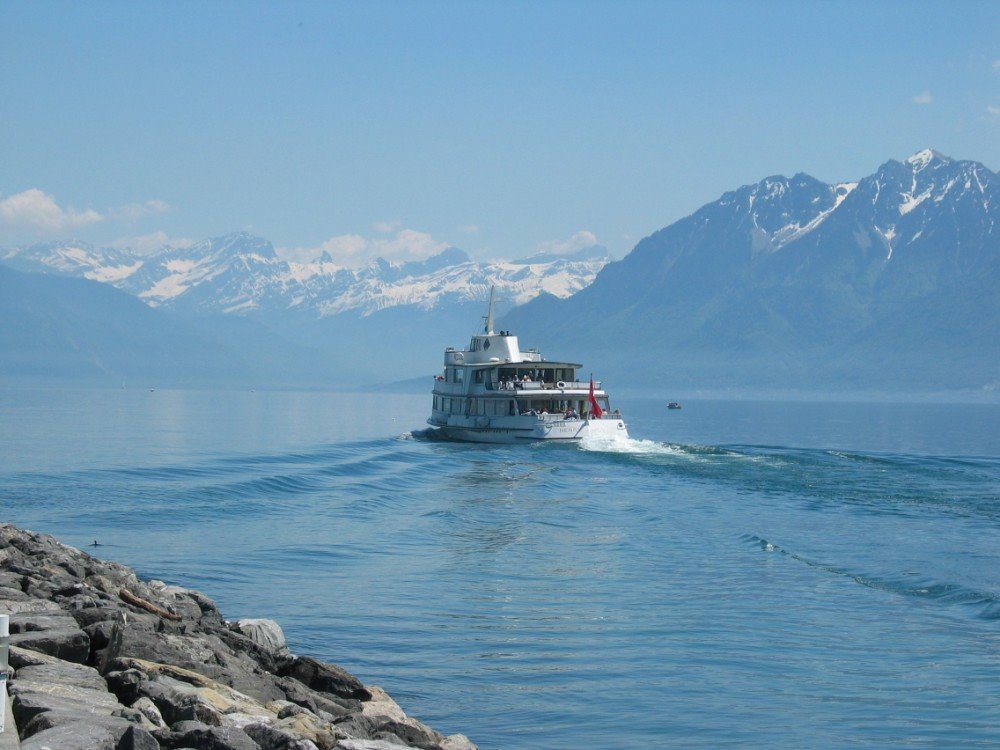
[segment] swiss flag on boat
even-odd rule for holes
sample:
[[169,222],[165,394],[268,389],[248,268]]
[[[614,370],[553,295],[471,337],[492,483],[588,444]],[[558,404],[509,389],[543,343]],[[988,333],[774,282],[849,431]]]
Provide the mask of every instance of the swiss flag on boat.
[[591,375],[589,390],[589,400],[591,407],[591,413],[594,418],[601,418],[603,415],[603,411],[597,401],[595,394],[595,384],[592,376]]

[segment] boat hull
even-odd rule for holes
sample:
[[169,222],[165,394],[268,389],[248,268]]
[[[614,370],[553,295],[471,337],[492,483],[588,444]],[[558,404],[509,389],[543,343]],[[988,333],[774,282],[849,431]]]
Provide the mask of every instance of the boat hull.
[[445,439],[467,442],[508,444],[543,441],[576,442],[587,439],[628,439],[627,427],[622,419],[568,420],[555,419],[549,420],[531,420],[521,424],[512,424],[505,420],[491,425],[490,420],[480,420],[482,424],[470,423],[437,424],[429,419],[429,424],[437,429],[438,434]]

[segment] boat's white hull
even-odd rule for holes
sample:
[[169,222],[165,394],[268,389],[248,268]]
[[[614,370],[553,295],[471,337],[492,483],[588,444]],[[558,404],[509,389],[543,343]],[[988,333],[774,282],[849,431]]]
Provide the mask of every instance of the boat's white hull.
[[543,419],[531,417],[450,420],[448,424],[439,424],[429,419],[429,424],[436,428],[441,436],[449,439],[469,442],[510,444],[537,441],[578,441],[589,438],[624,439],[628,437],[626,425],[622,419],[596,419],[592,420],[572,419]]

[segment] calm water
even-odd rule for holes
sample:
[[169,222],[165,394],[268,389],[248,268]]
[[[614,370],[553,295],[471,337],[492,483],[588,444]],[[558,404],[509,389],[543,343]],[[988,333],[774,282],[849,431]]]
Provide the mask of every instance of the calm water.
[[995,747],[1000,745],[1000,406],[687,402],[683,411],[667,411],[662,400],[619,399],[634,440],[610,446],[474,446],[431,441],[422,434],[430,397],[301,393],[0,390],[0,505],[3,520],[48,533],[78,547],[99,539],[99,555],[132,565],[145,575],[203,590],[217,601],[227,617],[268,616],[282,623],[293,651],[330,660],[389,690],[407,712],[446,732],[463,731],[485,748],[800,747]]

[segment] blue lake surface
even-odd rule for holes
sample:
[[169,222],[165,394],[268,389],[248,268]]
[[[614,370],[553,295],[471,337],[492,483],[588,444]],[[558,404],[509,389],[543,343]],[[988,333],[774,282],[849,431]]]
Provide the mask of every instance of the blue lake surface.
[[1000,407],[993,405],[686,401],[682,411],[667,411],[664,399],[617,398],[634,439],[613,445],[478,446],[433,441],[424,433],[430,395],[74,389],[0,389],[0,520],[47,533],[79,548],[99,539],[98,556],[132,565],[143,575],[202,590],[230,617],[270,617],[281,622],[293,651],[331,661],[388,690],[408,713],[447,733],[464,732],[485,749],[762,746],[779,747],[995,747],[1000,745]]

